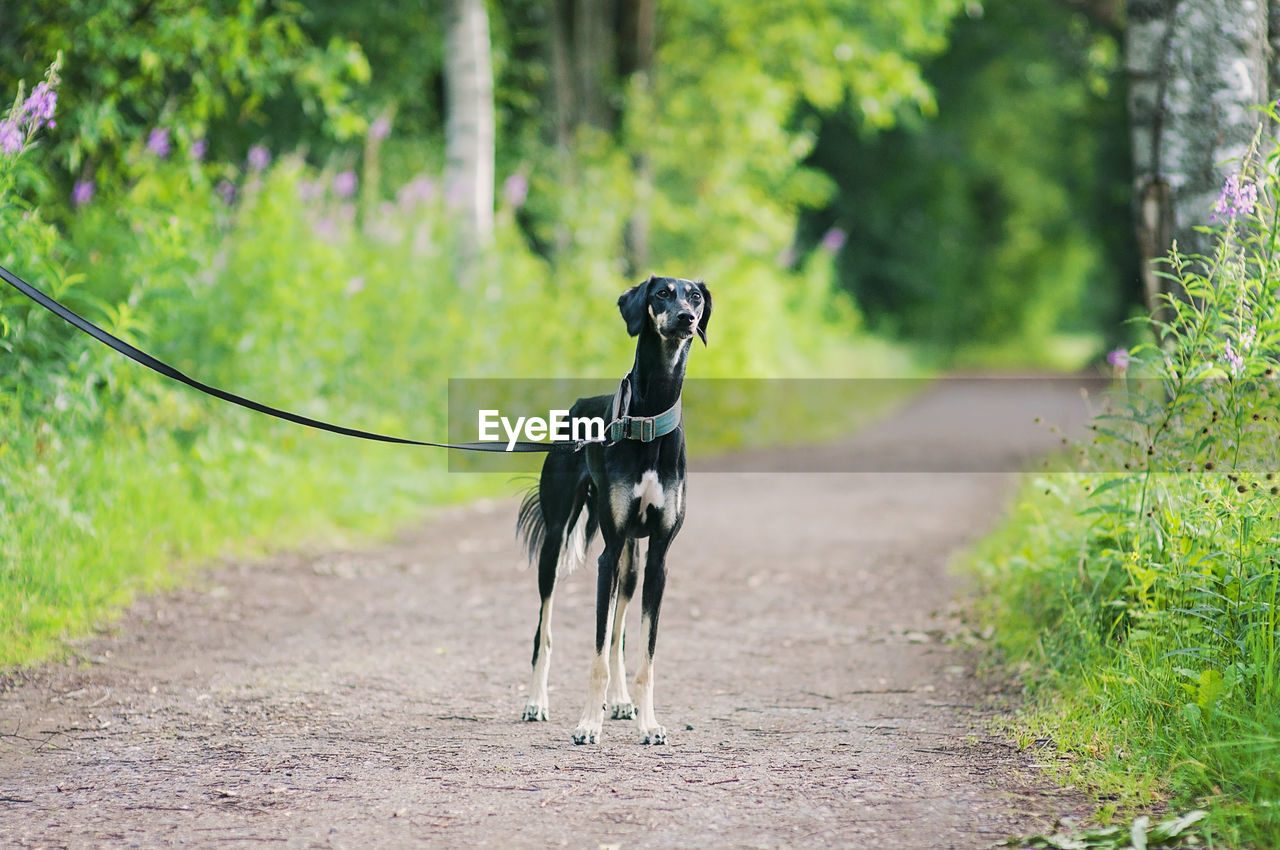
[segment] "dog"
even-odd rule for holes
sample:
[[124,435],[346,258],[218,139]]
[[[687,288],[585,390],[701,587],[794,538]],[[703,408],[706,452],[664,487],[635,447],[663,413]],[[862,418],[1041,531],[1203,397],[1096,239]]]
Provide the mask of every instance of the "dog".
[[[578,399],[569,417],[598,417],[612,424],[608,431],[617,434],[625,420],[651,417],[676,427],[665,434],[641,433],[583,447],[553,451],[545,458],[538,484],[523,498],[516,527],[537,567],[541,607],[533,644],[531,693],[523,714],[524,721],[547,721],[552,604],[556,577],[585,561],[587,547],[598,529],[605,547],[598,560],[595,647],[584,708],[572,738],[575,744],[597,743],[601,735],[606,703],[613,719],[634,719],[645,744],[666,744],[667,732],[657,721],[653,708],[654,662],[660,608],[667,575],[666,554],[685,520],[686,448],[679,404],[692,338],[696,333],[704,345],[713,302],[703,282],[653,276],[623,293],[617,303],[629,335],[638,338],[633,368],[615,394]],[[629,696],[623,657],[625,613],[638,584],[637,540],[649,538],[644,565],[641,625],[645,640],[642,664],[635,681],[636,701]]]

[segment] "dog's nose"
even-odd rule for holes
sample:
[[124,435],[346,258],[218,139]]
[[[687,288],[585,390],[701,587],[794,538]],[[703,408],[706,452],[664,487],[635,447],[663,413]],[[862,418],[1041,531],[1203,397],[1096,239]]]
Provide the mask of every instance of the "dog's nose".
[[683,327],[691,327],[697,317],[692,312],[686,311],[682,311],[677,315],[677,320]]

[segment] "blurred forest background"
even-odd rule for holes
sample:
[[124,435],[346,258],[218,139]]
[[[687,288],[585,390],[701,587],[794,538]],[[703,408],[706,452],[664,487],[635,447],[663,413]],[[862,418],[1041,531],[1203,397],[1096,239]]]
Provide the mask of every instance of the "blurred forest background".
[[[206,382],[317,418],[430,440],[444,436],[448,377],[617,377],[631,360],[614,304],[620,291],[652,272],[706,279],[717,299],[710,346],[695,357],[696,377],[907,377],[948,365],[1080,365],[1114,342],[1139,296],[1132,234],[1121,36],[1113,4],[1054,0],[742,1],[732,0],[454,0],[372,3],[145,0],[21,0],[0,5],[0,88],[17,98],[0,131],[0,263],[127,340]],[[444,457],[344,441],[250,416],[166,383],[96,344],[6,287],[0,294],[0,665],[37,658],[144,589],[168,582],[207,556],[390,527],[433,503],[496,487],[444,472]]]
[[[326,173],[325,195],[349,202],[365,234],[377,228],[381,205],[415,193],[443,204],[461,225],[494,196],[450,173],[449,104],[462,127],[452,160],[489,143],[499,205],[514,219],[508,236],[535,261],[559,266],[585,251],[613,279],[661,270],[703,277],[729,287],[770,286],[794,296],[803,285],[795,276],[816,251],[835,254],[835,285],[851,296],[862,327],[919,345],[945,360],[995,348],[1024,363],[1054,356],[1055,333],[1115,336],[1115,326],[1140,299],[1130,217],[1131,176],[1118,3],[910,0],[887,4],[801,0],[772,4],[651,0],[331,3],[313,2],[9,3],[0,33],[0,86],[36,80],[59,50],[64,54],[57,129],[42,140],[42,183],[22,188],[49,219],[74,231],[97,209],[149,201],[137,187],[169,179],[182,166],[243,195],[255,150],[263,162],[290,156]],[[520,278],[497,282],[478,272],[503,292],[526,285]],[[481,64],[491,78],[446,71]]]

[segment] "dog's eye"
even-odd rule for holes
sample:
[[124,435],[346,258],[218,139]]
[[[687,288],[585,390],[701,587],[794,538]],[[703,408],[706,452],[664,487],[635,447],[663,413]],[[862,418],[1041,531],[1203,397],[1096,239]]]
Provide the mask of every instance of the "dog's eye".
[[688,299],[690,302],[695,304],[701,301],[701,295],[696,291],[691,291],[688,296]]
[[656,292],[656,296],[660,299],[665,299],[669,297],[670,291],[665,289],[661,289]]

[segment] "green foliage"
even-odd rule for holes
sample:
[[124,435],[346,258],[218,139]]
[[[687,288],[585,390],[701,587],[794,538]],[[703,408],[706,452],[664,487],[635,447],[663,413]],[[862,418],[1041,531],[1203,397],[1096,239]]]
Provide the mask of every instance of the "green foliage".
[[419,139],[438,132],[443,123],[443,105],[440,98],[443,52],[442,3],[419,0],[387,0],[374,4],[310,0],[305,4],[309,13],[301,18],[300,25],[314,43],[325,44],[333,42],[358,44],[368,63],[371,73],[361,95],[377,109],[395,106],[397,133]]
[[1280,418],[1280,315],[1277,310],[1280,150],[1261,164],[1247,158],[1234,185],[1257,188],[1258,200],[1219,205],[1214,257],[1170,257],[1167,269],[1182,296],[1168,300],[1166,314],[1151,322],[1161,342],[1137,348],[1112,403],[1094,419],[1095,443],[1082,449],[1085,473],[1040,478],[1027,491],[1009,526],[983,547],[978,566],[991,596],[989,616],[998,624],[1001,644],[1012,661],[1027,664],[1027,680],[1037,689],[1060,745],[1074,753],[1077,769],[1137,803],[1150,793],[1141,777],[1153,774],[1170,784],[1176,800],[1207,805],[1211,834],[1228,842],[1275,846],[1280,839],[1280,495],[1275,427]]
[[[793,126],[790,119],[803,100],[833,108],[846,100],[855,103],[867,128],[883,128],[905,111],[931,112],[935,104],[914,60],[944,47],[944,28],[960,4],[954,0],[920,0],[890,4],[813,0],[760,4],[720,1],[708,3],[662,3],[664,33],[651,92],[632,88],[624,133],[628,150],[651,158],[658,190],[647,200],[654,225],[654,255],[694,263],[701,257],[745,256],[774,267],[792,241],[797,209],[821,203],[831,195],[830,181],[800,164],[815,143],[815,122]],[[736,279],[736,269],[708,268],[706,276]]]
[[812,246],[833,226],[849,234],[839,258],[839,276],[875,328],[910,338],[947,354],[976,345],[1016,347],[1023,358],[1043,357],[1054,333],[1114,325],[1140,297],[1129,207],[1128,140],[1118,35],[1090,25],[1084,13],[1054,0],[988,0],[978,15],[957,18],[947,51],[926,65],[923,76],[936,93],[936,118],[925,122],[907,112],[899,128],[868,135],[856,101],[846,110],[816,100],[801,121],[820,123],[815,149],[807,162],[832,177],[837,187],[832,200],[804,217],[801,246]]
[[270,135],[278,146],[294,145],[303,139],[348,139],[365,131],[366,119],[354,99],[356,87],[367,81],[371,70],[358,45],[335,37],[324,44],[311,43],[303,29],[304,5],[288,0],[267,5],[246,0],[219,0],[215,2],[118,0],[100,3],[23,0],[13,14],[8,49],[0,49],[0,90],[9,90],[30,68],[48,62],[61,51],[67,58],[60,131],[51,145],[66,190],[73,178],[110,186],[146,168],[143,150],[153,128],[168,128],[173,149],[186,152],[200,139],[208,142],[212,156],[238,161],[250,144]]

